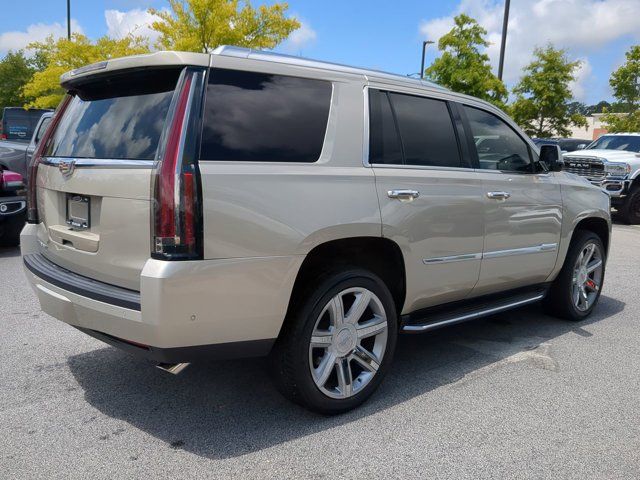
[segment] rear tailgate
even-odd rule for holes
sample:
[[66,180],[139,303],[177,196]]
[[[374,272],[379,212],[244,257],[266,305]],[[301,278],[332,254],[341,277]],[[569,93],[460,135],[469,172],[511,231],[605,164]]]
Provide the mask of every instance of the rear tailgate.
[[140,272],[150,255],[151,177],[155,156],[179,75],[182,67],[128,71],[118,71],[114,74],[86,78],[69,92],[71,98],[43,153],[37,176],[37,199],[40,224],[39,239],[45,246],[43,253],[49,260],[71,271],[100,281],[135,290],[140,289]]

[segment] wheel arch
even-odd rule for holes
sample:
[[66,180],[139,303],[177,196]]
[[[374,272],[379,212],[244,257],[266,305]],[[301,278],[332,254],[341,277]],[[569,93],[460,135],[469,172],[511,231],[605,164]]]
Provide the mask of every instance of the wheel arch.
[[398,315],[402,310],[406,293],[406,277],[404,257],[398,244],[391,240],[380,236],[358,236],[331,240],[318,244],[309,251],[299,269],[295,279],[289,301],[288,310],[294,306],[296,298],[309,286],[310,282],[326,273],[342,266],[351,266],[365,268],[380,277],[392,294]]
[[572,243],[574,239],[577,231],[590,231],[599,236],[604,246],[606,252],[608,253],[610,241],[610,225],[608,221],[600,217],[588,217],[579,221],[575,226],[571,238]]

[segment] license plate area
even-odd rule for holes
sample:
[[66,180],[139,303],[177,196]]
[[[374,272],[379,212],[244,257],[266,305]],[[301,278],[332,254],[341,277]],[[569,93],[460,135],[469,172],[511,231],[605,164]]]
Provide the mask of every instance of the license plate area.
[[91,224],[90,211],[91,213],[91,206],[90,197],[81,195],[67,194],[66,203],[66,224],[70,226],[73,230],[85,230],[90,228]]

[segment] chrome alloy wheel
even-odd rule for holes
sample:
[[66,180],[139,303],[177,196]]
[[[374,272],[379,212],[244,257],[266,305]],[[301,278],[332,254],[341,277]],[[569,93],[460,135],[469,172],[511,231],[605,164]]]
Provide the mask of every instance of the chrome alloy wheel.
[[579,311],[584,312],[588,310],[593,304],[597,297],[602,284],[603,274],[603,255],[599,246],[595,243],[590,242],[585,245],[577,259],[574,267],[572,281],[572,297],[574,305]]
[[379,369],[386,350],[388,332],[387,317],[381,301],[372,291],[360,287],[356,287],[341,291],[326,304],[315,323],[309,347],[309,363],[312,377],[317,387],[328,397],[339,399],[349,398],[361,391],[373,378]]

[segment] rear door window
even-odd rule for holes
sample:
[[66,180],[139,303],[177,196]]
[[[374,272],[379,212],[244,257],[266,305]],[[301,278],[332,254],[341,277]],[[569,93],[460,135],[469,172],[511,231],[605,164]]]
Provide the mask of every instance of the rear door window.
[[412,165],[443,167],[462,167],[461,159],[456,136],[452,119],[445,101],[403,94],[389,93],[391,101],[394,110],[403,147],[405,164]]
[[319,159],[323,146],[327,125],[331,100],[332,86],[328,81],[262,73],[213,68],[210,72],[207,90],[200,160],[225,161],[293,162],[314,162]]
[[45,155],[51,157],[70,157],[74,158],[152,160],[154,159],[173,93],[180,71],[176,69],[169,71],[148,71],[138,74],[122,75],[112,79],[97,80],[92,84],[85,85],[80,90],[71,92],[72,98],[59,124],[54,133]]

